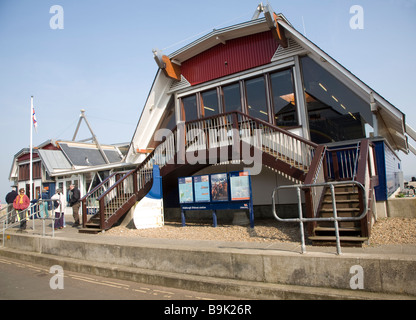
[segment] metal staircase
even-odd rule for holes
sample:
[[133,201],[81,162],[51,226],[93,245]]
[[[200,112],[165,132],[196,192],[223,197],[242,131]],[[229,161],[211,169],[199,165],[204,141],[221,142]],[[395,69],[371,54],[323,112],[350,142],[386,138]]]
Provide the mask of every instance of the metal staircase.
[[318,145],[280,128],[237,111],[179,124],[174,130],[164,137],[164,141],[160,143],[146,159],[134,169],[126,173],[117,180],[115,174],[111,175],[81,200],[83,211],[94,214],[87,222],[87,215],[83,214],[83,227],[80,232],[96,233],[110,228],[122,217],[127,213],[134,204],[145,196],[152,186],[153,165],[159,165],[161,177],[165,177],[179,172],[183,175],[192,174],[207,166],[235,160],[240,161],[257,154],[262,159],[253,159],[266,166],[291,177],[297,181],[303,182],[307,175]]
[[[179,124],[173,131],[166,135],[164,139],[142,163],[118,179],[116,173],[110,176],[82,199],[83,212],[94,212],[93,216],[87,221],[87,215],[83,214],[83,227],[80,232],[96,233],[110,228],[147,194],[152,186],[153,176],[153,165],[158,165],[163,178],[191,175],[208,166],[235,160],[239,161],[244,160],[247,152],[251,155],[258,152],[261,164],[277,172],[284,174],[302,187],[305,194],[306,217],[310,219],[307,228],[309,239],[316,245],[334,245],[338,240],[345,245],[360,245],[368,239],[371,229],[371,214],[374,201],[373,189],[378,180],[374,158],[374,152],[370,141],[366,140],[340,148],[330,148],[324,145],[317,145],[285,130],[239,112],[228,113]],[[337,230],[332,220],[328,222],[334,214],[334,206],[340,221]],[[334,204],[328,188],[333,181],[335,186]],[[347,185],[341,187],[336,184],[343,183]],[[337,241],[337,233],[340,237]]]
[[[318,191],[306,190],[305,194],[307,213],[308,218],[319,218],[308,226],[309,237],[313,245],[333,245],[336,241],[336,230],[333,222],[318,220],[322,218],[334,217],[334,209],[338,217],[343,217],[344,221],[339,221],[338,232],[341,244],[348,246],[360,246],[369,239],[371,232],[373,209],[375,204],[374,187],[378,185],[378,176],[372,143],[367,138],[356,144],[339,148],[326,148],[317,161],[321,163],[321,167],[314,166],[311,170],[309,175],[305,180],[305,184],[328,183],[334,182],[345,184],[334,186],[334,199],[327,185]],[[362,185],[363,189],[357,187],[355,183]],[[364,213],[363,219],[356,220]]]

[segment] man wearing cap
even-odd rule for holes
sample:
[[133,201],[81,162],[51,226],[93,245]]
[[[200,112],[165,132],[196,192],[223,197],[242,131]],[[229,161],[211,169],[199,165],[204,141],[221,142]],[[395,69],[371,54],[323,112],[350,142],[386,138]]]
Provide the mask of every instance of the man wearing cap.
[[9,216],[8,219],[9,219],[8,223],[14,223],[16,215],[16,212],[13,206],[13,203],[16,198],[18,195],[17,190],[16,192],[16,187],[13,186],[11,191],[7,194],[5,199],[7,204],[8,204],[8,208],[7,211]]

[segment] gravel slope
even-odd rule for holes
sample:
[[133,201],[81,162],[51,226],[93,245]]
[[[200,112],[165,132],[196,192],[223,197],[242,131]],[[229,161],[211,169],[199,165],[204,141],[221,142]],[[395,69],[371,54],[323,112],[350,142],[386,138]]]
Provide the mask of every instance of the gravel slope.
[[[298,224],[290,223],[282,223],[275,220],[265,220],[263,221],[256,221],[254,230],[246,226],[224,225],[220,225],[216,228],[211,227],[210,222],[205,223],[187,223],[187,227],[181,227],[180,222],[165,222],[164,226],[160,228],[144,229],[145,230],[130,229],[123,227],[115,227],[104,233],[107,235],[130,237],[159,238],[197,240],[208,240],[250,242],[300,242],[300,233]],[[373,227],[370,242],[370,246],[390,244],[416,244],[416,219],[404,218],[389,218],[378,220]]]

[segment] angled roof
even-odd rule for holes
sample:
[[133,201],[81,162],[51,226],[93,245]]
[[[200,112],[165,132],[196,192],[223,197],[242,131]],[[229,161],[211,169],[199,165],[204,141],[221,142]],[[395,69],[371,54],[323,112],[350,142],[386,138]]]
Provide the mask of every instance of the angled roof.
[[[298,55],[307,54],[321,66],[343,82],[347,87],[369,104],[372,109],[377,109],[377,116],[379,124],[379,135],[385,138],[393,149],[408,152],[409,148],[407,133],[409,135],[405,121],[405,115],[398,109],[360,79],[295,29],[282,14],[275,15],[274,28],[281,29],[289,44],[288,48],[279,47],[270,63]],[[140,161],[142,155],[135,153],[135,147],[146,147],[152,131],[153,119],[160,117],[171,93],[191,86],[182,73],[180,82],[161,71],[164,63],[160,64],[131,142],[126,160],[133,162]],[[272,29],[269,16],[234,25],[226,28],[216,29],[170,54],[166,57],[175,65],[179,66],[186,61],[220,44],[225,44],[229,40],[264,32]],[[160,97],[156,104],[155,96]]]
[[50,175],[52,175],[58,172],[62,171],[66,171],[72,169],[72,165],[71,164],[67,159],[61,150],[41,150],[43,149],[39,150],[38,149],[39,155],[45,167],[49,174]]
[[[308,55],[310,56],[323,67],[339,78],[359,96],[370,104],[371,99],[373,98],[378,110],[379,116],[387,129],[380,130],[379,134],[386,138],[393,147],[397,150],[408,152],[408,144],[405,116],[402,112],[351,72],[330,56],[324,51],[295,29],[282,14],[277,14],[277,22],[286,32],[286,37],[293,40],[299,45],[304,48]],[[224,43],[229,40],[270,30],[270,26],[266,18],[260,18],[213,31],[178,50],[168,56],[174,62],[181,63],[221,43]]]
[[[70,162],[76,167],[90,167],[104,165],[106,164],[106,162],[98,147],[94,144],[75,142],[58,141],[59,145],[62,151]],[[121,152],[114,146],[101,145],[102,148],[110,163],[114,163],[121,162],[123,159]]]

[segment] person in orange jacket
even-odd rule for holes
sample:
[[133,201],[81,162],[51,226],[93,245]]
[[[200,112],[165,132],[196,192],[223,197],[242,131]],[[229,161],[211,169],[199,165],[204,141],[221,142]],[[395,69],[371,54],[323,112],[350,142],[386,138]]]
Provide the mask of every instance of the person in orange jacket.
[[[13,203],[13,206],[17,213],[17,217],[20,222],[20,229],[21,231],[26,229],[26,221],[28,217],[28,213],[26,209],[30,206],[30,201],[29,197],[25,194],[25,190],[26,189],[22,188],[19,190],[19,194],[15,199]],[[25,209],[26,211],[26,218],[25,215]]]

